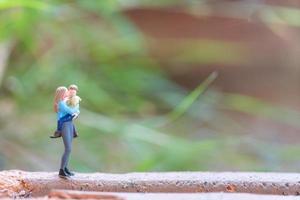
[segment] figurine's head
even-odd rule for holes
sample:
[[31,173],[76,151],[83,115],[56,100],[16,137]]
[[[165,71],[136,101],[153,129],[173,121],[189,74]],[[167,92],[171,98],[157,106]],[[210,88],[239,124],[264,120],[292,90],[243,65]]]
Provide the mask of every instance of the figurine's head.
[[78,96],[71,96],[73,97],[69,97],[66,102],[68,106],[73,107],[77,106],[80,102],[81,100],[82,99]]
[[57,112],[58,110],[58,102],[62,100],[66,97],[68,93],[68,89],[66,87],[62,86],[61,86],[57,88],[55,93],[54,102],[54,111]]
[[69,93],[69,97],[72,97],[77,95],[78,88],[77,85],[73,84],[69,86],[68,89]]

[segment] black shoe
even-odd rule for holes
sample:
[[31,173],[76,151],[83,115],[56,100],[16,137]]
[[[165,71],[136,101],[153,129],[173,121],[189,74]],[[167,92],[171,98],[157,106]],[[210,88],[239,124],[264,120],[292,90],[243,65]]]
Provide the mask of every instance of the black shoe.
[[73,138],[77,138],[78,136],[78,135],[77,131],[74,131],[73,134]]
[[64,178],[68,178],[71,176],[67,173],[66,172],[66,171],[62,169],[60,169],[59,172],[59,177]]
[[70,169],[66,168],[63,170],[70,176],[74,176],[75,174],[68,170]]
[[62,136],[50,136],[50,138],[52,138],[53,139],[54,138],[58,138]]
[[56,130],[53,136],[50,136],[50,138],[58,138],[62,136],[61,132],[57,131]]

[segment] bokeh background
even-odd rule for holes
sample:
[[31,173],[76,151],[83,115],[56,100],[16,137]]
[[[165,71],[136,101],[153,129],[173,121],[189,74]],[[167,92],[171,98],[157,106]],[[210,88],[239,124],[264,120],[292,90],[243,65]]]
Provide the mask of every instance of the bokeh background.
[[80,137],[74,140],[70,168],[82,172],[181,171],[207,170],[212,171],[299,171],[300,162],[300,4],[298,0],[159,0],[44,0],[0,0],[0,169],[18,169],[34,171],[45,171],[58,170],[63,148],[62,139],[49,139],[56,127],[56,116],[53,110],[53,99],[56,86],[78,84],[81,99],[81,116],[75,121]]

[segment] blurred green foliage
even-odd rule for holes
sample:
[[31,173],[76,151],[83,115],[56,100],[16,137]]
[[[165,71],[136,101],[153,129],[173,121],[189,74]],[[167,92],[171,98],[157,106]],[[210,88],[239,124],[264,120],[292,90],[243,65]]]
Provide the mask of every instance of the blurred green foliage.
[[[140,171],[201,170],[269,170],[292,169],[284,166],[286,161],[297,163],[295,157],[300,151],[298,147],[275,148],[265,149],[269,143],[243,137],[237,133],[243,130],[241,126],[222,111],[227,109],[274,119],[284,123],[295,125],[300,118],[298,113],[288,110],[284,113],[279,109],[250,97],[222,93],[209,87],[216,77],[212,74],[192,91],[188,91],[170,79],[157,62],[149,56],[143,36],[136,28],[120,11],[126,1],[111,0],[107,1],[70,1],[0,0],[0,7],[0,46],[10,54],[5,66],[1,88],[0,107],[2,111],[0,118],[1,137],[0,144],[0,169],[54,170],[58,168],[63,148],[61,139],[53,140],[49,139],[56,126],[56,116],[52,109],[53,97],[55,88],[61,85],[67,86],[74,83],[79,86],[79,95],[83,100],[81,104],[81,114],[76,123],[79,131],[79,138],[75,140],[71,160],[71,168],[81,171],[98,171],[115,172]],[[223,49],[215,45],[210,50],[200,53],[207,60],[218,58],[223,62],[222,55],[216,58],[215,52],[226,51],[226,44]],[[157,3],[142,0],[142,4],[154,6],[164,6],[177,2],[168,0]],[[191,49],[179,59],[193,59],[198,56],[191,53],[195,51]]]

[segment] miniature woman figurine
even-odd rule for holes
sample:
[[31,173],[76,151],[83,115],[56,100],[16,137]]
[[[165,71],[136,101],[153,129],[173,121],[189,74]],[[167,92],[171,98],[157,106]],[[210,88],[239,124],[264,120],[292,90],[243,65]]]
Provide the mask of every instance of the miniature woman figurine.
[[65,148],[64,153],[61,159],[61,163],[59,172],[59,176],[63,178],[67,178],[74,175],[68,168],[69,157],[71,152],[72,144],[72,140],[74,136],[74,125],[72,119],[74,119],[78,117],[79,113],[79,106],[71,107],[68,106],[66,102],[69,95],[69,90],[65,87],[61,86],[56,89],[56,91],[54,101],[54,111],[58,113],[57,114],[58,121],[63,117],[67,115],[68,114],[72,116],[73,116],[71,120],[62,123],[61,135],[63,139],[64,146]]

